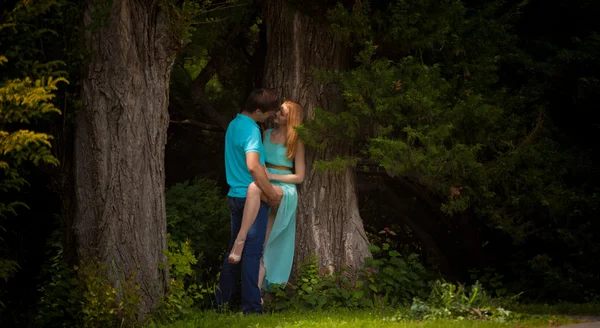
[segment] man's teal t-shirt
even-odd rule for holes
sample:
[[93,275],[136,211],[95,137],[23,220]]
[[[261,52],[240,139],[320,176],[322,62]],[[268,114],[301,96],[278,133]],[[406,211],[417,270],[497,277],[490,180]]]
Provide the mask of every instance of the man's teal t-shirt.
[[229,184],[230,188],[228,196],[233,197],[246,198],[248,185],[254,181],[248,169],[246,162],[246,153],[253,152],[258,152],[260,155],[260,163],[264,166],[264,154],[261,133],[259,127],[253,119],[243,114],[238,114],[234,120],[232,120],[227,129],[225,139],[225,163],[227,183]]

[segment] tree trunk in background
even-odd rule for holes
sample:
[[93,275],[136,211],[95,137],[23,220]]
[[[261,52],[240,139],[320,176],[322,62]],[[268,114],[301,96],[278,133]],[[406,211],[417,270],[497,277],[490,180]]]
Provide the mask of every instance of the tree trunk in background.
[[[342,43],[336,42],[324,17],[310,17],[293,9],[283,0],[268,0],[264,2],[263,15],[265,19],[267,36],[267,53],[263,86],[274,88],[285,98],[298,102],[303,106],[308,117],[312,117],[316,107],[338,112],[343,105],[339,90],[316,79],[313,75],[313,68],[344,69],[348,63],[349,53]],[[317,160],[330,160],[338,156],[348,155],[350,150],[347,145],[339,144],[323,150],[307,149],[307,174],[304,182],[299,189],[300,197],[297,216],[296,265],[314,252],[319,257],[320,267],[338,271],[343,265],[356,269],[362,267],[365,257],[369,256],[368,243],[362,221],[358,210],[355,171],[348,167],[341,173],[315,171],[312,164]]]
[[98,1],[88,0],[88,7],[84,15],[84,26],[90,26],[85,35],[86,46],[90,52],[89,65],[82,81],[83,108],[77,115],[75,150],[75,207],[74,228],[79,259],[97,259],[107,265],[107,278],[119,291],[127,275],[136,274],[141,296],[140,316],[151,311],[164,294],[168,286],[168,269],[159,270],[159,265],[166,264],[166,221],[164,187],[164,153],[168,120],[169,81],[176,46],[170,36],[168,19],[160,9],[157,1],[139,1],[127,0],[107,2],[107,23],[99,27],[92,27],[102,18],[98,18]]

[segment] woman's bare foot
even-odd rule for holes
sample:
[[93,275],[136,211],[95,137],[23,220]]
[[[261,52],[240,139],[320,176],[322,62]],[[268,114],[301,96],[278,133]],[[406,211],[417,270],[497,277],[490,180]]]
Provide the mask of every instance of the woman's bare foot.
[[232,264],[237,264],[241,262],[242,255],[245,242],[245,240],[241,240],[243,241],[236,241],[233,246],[229,256],[228,258],[228,262]]

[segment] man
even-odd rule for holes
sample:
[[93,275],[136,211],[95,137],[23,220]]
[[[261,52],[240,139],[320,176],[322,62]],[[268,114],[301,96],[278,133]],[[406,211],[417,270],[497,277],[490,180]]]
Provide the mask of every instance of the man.
[[[276,205],[281,201],[282,195],[277,193],[269,181],[265,173],[263,147],[260,129],[256,122],[263,122],[277,111],[280,105],[279,97],[274,91],[267,89],[259,89],[251,92],[241,113],[229,124],[225,138],[225,156],[226,176],[230,189],[228,193],[231,223],[231,238],[222,267],[219,282],[219,289],[216,293],[217,306],[221,308],[229,303],[238,281],[239,274],[241,269],[242,309],[245,314],[255,313],[262,314],[262,304],[258,280],[260,260],[262,256],[268,218],[268,206]],[[267,197],[269,205],[262,203],[256,219],[248,233],[242,255],[243,259],[240,264],[230,264],[227,259],[236,237],[240,229],[248,185],[254,181]]]

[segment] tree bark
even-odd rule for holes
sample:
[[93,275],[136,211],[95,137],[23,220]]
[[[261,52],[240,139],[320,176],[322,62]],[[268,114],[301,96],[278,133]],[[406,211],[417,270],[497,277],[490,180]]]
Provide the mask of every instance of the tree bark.
[[176,46],[169,30],[168,18],[160,9],[157,1],[139,1],[128,0],[101,2],[108,6],[107,23],[100,27],[92,27],[97,23],[98,1],[88,0],[84,20],[86,27],[85,42],[90,55],[87,71],[82,80],[83,109],[77,115],[75,150],[75,194],[76,198],[74,226],[78,258],[98,260],[107,264],[107,278],[119,291],[127,275],[135,274],[141,293],[140,316],[151,311],[164,294],[168,286],[168,265],[159,270],[159,265],[166,264],[166,221],[164,187],[164,155],[168,117],[169,82]]
[[[263,86],[274,88],[285,98],[298,102],[303,106],[308,117],[313,117],[315,108],[321,108],[332,111],[338,111],[344,106],[339,90],[318,80],[314,75],[314,69],[322,68],[340,70],[344,69],[348,66],[349,50],[340,42],[336,41],[330,30],[325,18],[311,17],[294,10],[283,0],[268,0],[264,2],[263,15],[265,19],[267,38],[267,53]],[[358,208],[355,173],[349,166],[341,173],[317,171],[312,164],[317,160],[330,160],[338,156],[348,155],[350,151],[348,145],[340,143],[321,150],[307,148],[307,176],[299,191],[300,197],[297,214],[296,265],[314,252],[319,258],[320,267],[330,271],[338,270],[343,266],[358,270],[364,263],[364,258],[370,256],[368,242]]]

